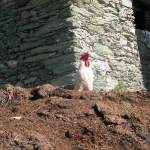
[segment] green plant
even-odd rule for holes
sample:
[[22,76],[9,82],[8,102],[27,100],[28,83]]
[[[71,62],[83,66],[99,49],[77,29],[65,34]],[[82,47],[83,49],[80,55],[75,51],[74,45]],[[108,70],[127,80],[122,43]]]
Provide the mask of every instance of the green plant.
[[124,83],[120,82],[119,82],[117,86],[111,91],[114,92],[127,92],[128,90],[126,86],[122,84]]
[[130,123],[140,122],[140,119],[136,117],[134,113],[131,113],[127,120],[128,120],[129,124]]
[[132,129],[137,130],[137,129],[141,131],[143,130],[144,126],[140,119],[136,117],[134,113],[131,113],[130,116],[126,116],[126,118],[128,122],[131,126]]

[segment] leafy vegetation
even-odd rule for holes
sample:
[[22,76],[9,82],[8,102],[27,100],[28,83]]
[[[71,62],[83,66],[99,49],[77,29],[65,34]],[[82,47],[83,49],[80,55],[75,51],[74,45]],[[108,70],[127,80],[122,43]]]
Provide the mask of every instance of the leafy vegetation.
[[122,84],[124,83],[120,82],[119,82],[117,86],[111,91],[114,92],[127,92],[128,90],[126,86]]

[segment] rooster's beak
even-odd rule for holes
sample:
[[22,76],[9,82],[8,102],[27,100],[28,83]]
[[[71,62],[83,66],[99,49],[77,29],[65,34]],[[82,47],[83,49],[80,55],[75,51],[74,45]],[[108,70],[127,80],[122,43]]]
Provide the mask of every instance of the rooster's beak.
[[81,53],[80,58],[81,61],[83,59],[83,55]]

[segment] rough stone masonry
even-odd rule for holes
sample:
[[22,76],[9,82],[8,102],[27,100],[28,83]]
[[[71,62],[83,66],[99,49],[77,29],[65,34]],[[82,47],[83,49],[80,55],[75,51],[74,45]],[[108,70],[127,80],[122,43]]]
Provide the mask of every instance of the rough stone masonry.
[[144,84],[139,53],[137,45],[137,41],[135,33],[135,29],[132,5],[131,0],[52,0],[2,0],[0,3],[0,86],[8,83],[25,87],[31,87],[47,83],[57,86],[67,86],[71,85],[77,68],[79,63],[79,54],[85,51],[90,51],[95,78],[94,85],[95,90],[99,89],[100,90],[108,91],[113,89],[120,83],[127,87],[129,91],[133,91],[146,90]]

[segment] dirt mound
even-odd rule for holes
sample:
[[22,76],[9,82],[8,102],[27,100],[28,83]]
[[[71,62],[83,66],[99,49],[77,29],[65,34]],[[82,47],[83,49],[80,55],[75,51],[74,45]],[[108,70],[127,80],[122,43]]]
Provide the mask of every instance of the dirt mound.
[[0,149],[3,150],[115,150],[150,150],[150,116],[149,118],[150,110],[150,93],[146,92],[137,92],[133,93],[129,92],[123,93],[118,93],[86,92],[81,92],[54,87],[48,84],[42,86],[38,86],[32,89],[26,89],[19,87],[15,87],[11,85],[7,84],[0,91]]

